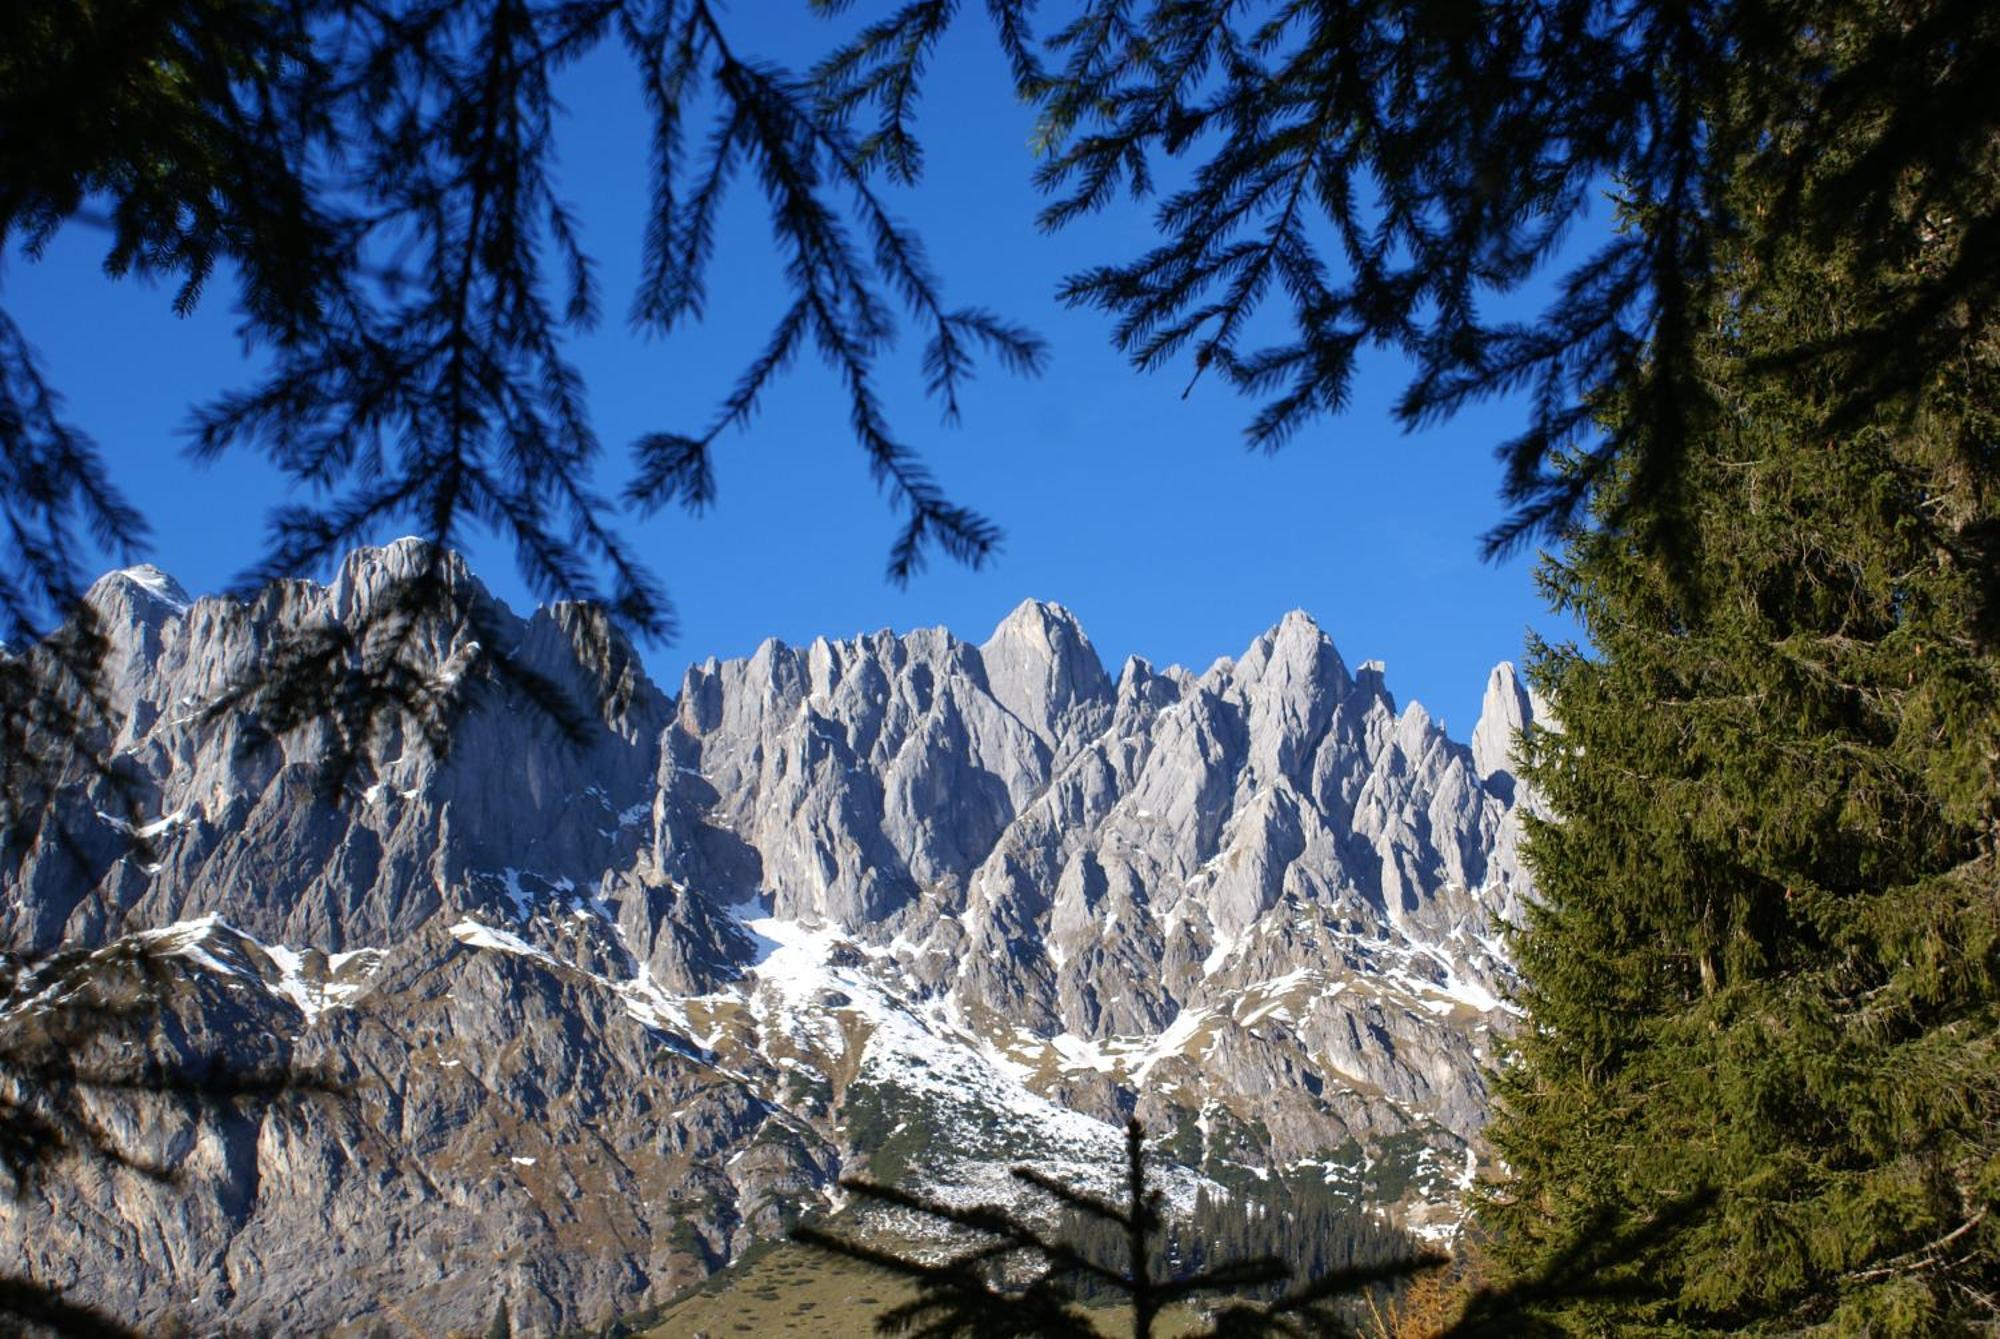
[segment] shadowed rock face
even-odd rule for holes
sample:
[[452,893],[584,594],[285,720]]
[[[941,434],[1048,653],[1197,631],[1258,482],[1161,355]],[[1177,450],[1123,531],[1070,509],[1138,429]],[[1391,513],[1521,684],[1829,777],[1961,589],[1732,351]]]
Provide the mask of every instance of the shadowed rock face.
[[[273,740],[250,714],[204,711],[291,624],[350,622],[425,553],[410,541],[353,555],[331,584],[284,583],[249,604],[188,596],[153,568],[108,575],[89,595],[111,630],[119,757],[142,807],[137,849],[105,796],[81,785],[64,795],[54,836],[6,853],[0,932],[21,950],[122,945],[166,969],[155,1044],[172,1060],[265,1049],[259,1060],[330,1066],[344,1092],[280,1095],[219,1109],[137,1093],[103,1100],[107,1129],[185,1165],[172,1185],[112,1165],[66,1164],[0,1207],[0,1269],[22,1270],[150,1324],[174,1315],[292,1331],[367,1327],[401,1312],[439,1329],[481,1323],[501,1293],[527,1329],[599,1322],[674,1291],[810,1206],[881,1148],[939,1187],[991,1188],[994,1170],[1024,1157],[1111,1168],[1118,1120],[1136,1109],[1176,1158],[1219,1180],[1309,1167],[1433,1231],[1449,1226],[1454,1188],[1476,1163],[1490,1031],[1506,1022],[1501,932],[1526,897],[1512,746],[1544,713],[1501,665],[1469,749],[1390,696],[1379,664],[1350,670],[1323,632],[1299,612],[1200,676],[1129,660],[1114,682],[1069,612],[1029,601],[977,646],[937,629],[784,647],[692,668],[673,699],[649,682],[632,651],[587,610],[488,611],[514,657],[588,707],[577,739],[492,677],[463,631],[426,629],[429,661],[473,696],[442,760],[391,733],[353,775],[328,782],[323,728]],[[0,1032],[48,1025],[46,980],[0,1012]],[[489,599],[453,558],[449,577],[468,599]]]

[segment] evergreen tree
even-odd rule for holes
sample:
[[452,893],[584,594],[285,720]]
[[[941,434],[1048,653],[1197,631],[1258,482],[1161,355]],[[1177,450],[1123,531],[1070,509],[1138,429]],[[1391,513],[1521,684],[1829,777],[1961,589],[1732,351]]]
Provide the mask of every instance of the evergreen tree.
[[[1518,945],[1530,1015],[1490,1133],[1512,1176],[1487,1190],[1483,1213],[1503,1261],[1525,1271],[1610,1224],[1673,1223],[1607,1276],[1614,1293],[1550,1306],[1573,1333],[1962,1333],[2000,1325],[2000,734],[2000,501],[1993,456],[2000,439],[2000,325],[1984,303],[1947,303],[1931,313],[1959,349],[1893,396],[1857,411],[1850,393],[1878,336],[1965,239],[1922,173],[1911,175],[1867,262],[1804,238],[1747,231],[1719,259],[1724,282],[1697,347],[1679,507],[1630,509],[1632,468],[1608,481],[1595,527],[1576,533],[1541,575],[1552,601],[1583,623],[1590,645],[1540,646],[1532,670],[1561,724],[1530,739],[1527,773],[1557,817],[1534,828],[1529,851],[1542,899]],[[1810,176],[1839,177],[1873,150],[1864,139],[1814,143],[1782,142]],[[1735,187],[1742,217],[1758,218],[1771,180],[1744,172]],[[1992,150],[1973,166],[1950,189],[1996,190]],[[1629,393],[1602,405],[1614,425],[1639,412]],[[1832,361],[1797,358],[1799,346],[1849,351]]]

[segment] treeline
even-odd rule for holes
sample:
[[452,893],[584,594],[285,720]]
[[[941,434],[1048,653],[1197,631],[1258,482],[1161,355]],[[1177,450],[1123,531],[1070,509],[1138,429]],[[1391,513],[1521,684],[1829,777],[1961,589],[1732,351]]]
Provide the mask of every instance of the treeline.
[[[1320,1176],[1275,1177],[1234,1190],[1199,1188],[1190,1214],[1169,1216],[1151,1250],[1150,1273],[1162,1279],[1185,1279],[1230,1263],[1269,1258],[1282,1263],[1290,1280],[1311,1280],[1360,1266],[1375,1266],[1414,1258],[1424,1253],[1423,1243],[1358,1204],[1350,1190],[1330,1185]],[[1096,1259],[1115,1259],[1127,1249],[1123,1232],[1101,1218],[1073,1209],[1065,1211],[1056,1235]],[[1274,1298],[1285,1286],[1275,1282],[1242,1289],[1243,1296]],[[1089,1301],[1104,1300],[1109,1291],[1086,1280],[1079,1285],[1079,1295]]]

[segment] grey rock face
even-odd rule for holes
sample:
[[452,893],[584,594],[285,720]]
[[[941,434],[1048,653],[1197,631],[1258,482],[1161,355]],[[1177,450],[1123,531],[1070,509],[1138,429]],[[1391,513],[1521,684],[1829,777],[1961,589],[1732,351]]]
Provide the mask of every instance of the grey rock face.
[[1526,687],[1520,683],[1511,662],[1502,662],[1493,669],[1486,688],[1480,716],[1471,741],[1475,770],[1488,787],[1511,795],[1518,767],[1516,756],[1516,739],[1536,718],[1537,712]]
[[[1129,660],[1114,682],[1067,611],[1029,601],[977,646],[938,630],[761,648],[750,659],[696,666],[670,700],[590,610],[488,611],[511,656],[588,708],[573,739],[501,676],[463,628],[425,627],[425,653],[442,681],[473,694],[443,758],[394,733],[330,789],[323,728],[272,738],[249,711],[207,711],[286,625],[351,624],[425,553],[410,542],[354,554],[331,584],[283,583],[248,604],[188,596],[150,568],[107,576],[89,596],[111,628],[119,755],[146,807],[140,848],[89,786],[65,795],[57,817],[69,837],[13,852],[0,884],[0,936],[19,950],[123,944],[170,969],[161,1007],[190,1058],[207,1046],[331,1065],[352,1089],[220,1114],[137,1093],[113,1125],[140,1145],[198,1151],[189,1185],[169,1193],[114,1168],[75,1165],[0,1208],[0,1269],[22,1269],[143,1320],[360,1330],[400,1310],[438,1328],[481,1323],[499,1293],[528,1332],[600,1321],[672,1292],[807,1206],[831,1204],[835,1178],[891,1152],[937,1186],[979,1187],[1022,1156],[1111,1168],[1123,1116],[1136,1110],[1188,1165],[1212,1177],[1407,1155],[1420,1191],[1391,1207],[1417,1227],[1448,1224],[1454,1187],[1477,1160],[1491,1032],[1508,1024],[1502,930],[1527,897],[1511,741],[1547,716],[1501,665],[1469,749],[1389,694],[1379,665],[1350,669],[1313,621],[1297,613],[1201,676]],[[0,1042],[39,1017],[26,997],[0,1007]],[[469,599],[488,599],[455,558],[449,575]]]
[[1112,686],[1090,642],[1072,615],[1060,606],[1032,600],[1025,602],[1004,620],[978,652],[993,697],[1059,756],[1100,731],[1111,704]]

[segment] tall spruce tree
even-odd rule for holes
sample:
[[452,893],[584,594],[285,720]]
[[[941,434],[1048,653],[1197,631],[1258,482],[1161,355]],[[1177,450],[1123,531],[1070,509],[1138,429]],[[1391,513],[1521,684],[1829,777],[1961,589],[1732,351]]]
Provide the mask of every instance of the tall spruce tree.
[[[1532,671],[1562,724],[1529,740],[1528,776],[1559,817],[1534,829],[1530,851],[1542,899],[1518,945],[1530,1013],[1491,1133],[1512,1178],[1488,1189],[1482,1213],[1504,1261],[1525,1272],[1606,1222],[1645,1223],[1700,1196],[1707,1204],[1615,1270],[1620,1289],[1552,1308],[1574,1333],[1988,1333],[2000,1319],[2000,786],[2000,643],[1996,643],[2000,330],[1980,303],[1949,303],[1935,313],[1959,347],[1896,397],[1855,414],[1849,392],[1869,367],[1774,355],[1801,346],[1862,348],[1944,251],[1963,221],[1930,207],[1916,175],[1869,264],[1801,237],[1744,233],[1725,250],[1685,409],[1693,416],[1676,507],[1624,513],[1630,473],[1607,484],[1598,515],[1541,573],[1549,597],[1583,623],[1590,645],[1539,646]],[[1794,146],[1820,175],[1845,171],[1862,148],[1826,143]],[[1736,182],[1744,219],[1757,219],[1765,180],[1746,172]],[[1614,424],[1638,412],[1628,396],[1604,404]],[[1991,159],[1962,169],[1993,190]]]

